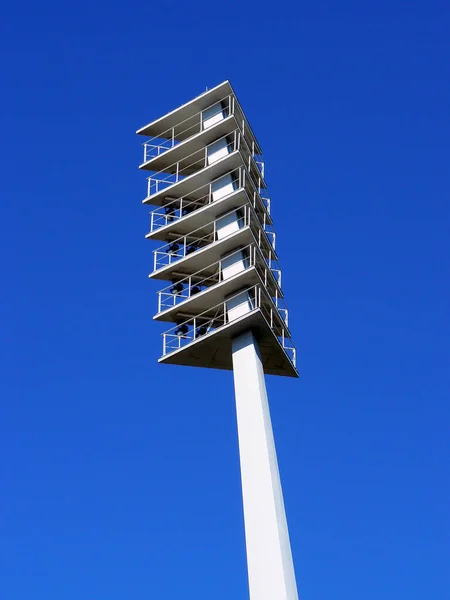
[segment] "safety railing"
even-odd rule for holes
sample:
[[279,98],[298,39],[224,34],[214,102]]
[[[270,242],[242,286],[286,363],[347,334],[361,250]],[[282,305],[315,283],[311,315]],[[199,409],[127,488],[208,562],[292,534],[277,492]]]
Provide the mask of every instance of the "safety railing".
[[144,148],[144,162],[147,162],[152,159],[156,157],[173,148],[176,144],[175,140],[167,140],[158,144],[147,142],[143,144]]
[[[148,183],[147,198],[167,188],[185,178],[185,177],[214,163],[235,151],[239,148],[240,135],[237,129],[230,133],[230,134],[223,136],[209,145],[188,155],[159,171],[147,178]],[[208,155],[208,148],[226,138],[232,138],[232,142],[227,142],[221,152],[217,152],[217,158],[212,155]]]
[[[153,251],[154,259],[154,267],[153,272],[170,265],[203,248],[218,240],[219,222],[230,215],[236,214],[237,218],[235,224],[236,228],[228,235],[233,235],[240,229],[249,226],[252,233],[253,237],[261,250],[270,268],[276,261],[276,255],[270,240],[262,228],[251,206],[247,205],[239,209],[234,209],[222,215],[217,219],[205,224],[189,233],[161,246]],[[222,239],[230,236],[226,235]]]
[[259,193],[261,193],[262,189],[266,187],[264,176],[264,164],[261,159],[258,166],[255,157],[255,148],[253,143],[251,149],[242,133],[239,138],[239,149],[244,160],[249,176],[253,179],[255,186]]
[[[213,307],[176,325],[162,334],[163,340],[163,357],[194,342],[200,338],[214,333],[227,325],[239,316],[260,309],[268,325],[274,333],[293,366],[296,367],[296,349],[292,342],[289,330],[279,310],[274,304],[260,285],[256,285],[239,292]],[[236,306],[237,298],[243,298],[242,302]]]
[[[217,240],[217,235],[218,227],[216,219],[200,227],[186,235],[180,237],[169,243],[167,243],[153,251],[154,259],[154,271],[169,265],[210,244]],[[250,215],[249,206],[241,210],[242,215],[236,219],[236,224],[237,230],[246,227],[250,221]],[[221,216],[221,219],[238,211],[235,209]],[[204,234],[205,229],[210,231],[206,234]],[[234,235],[234,231],[229,235]]]
[[287,309],[283,304],[279,282],[281,282],[281,270],[276,268],[270,268],[258,251],[255,244],[250,244],[227,255],[220,260],[190,275],[175,281],[158,292],[158,314],[179,305],[194,296],[220,283],[228,278],[223,270],[235,265],[231,262],[234,257],[237,261],[242,258],[242,268],[236,273],[240,273],[249,268],[254,267],[259,275],[264,286],[274,300],[275,304],[280,307],[280,311],[286,311],[286,325],[287,323]]
[[[235,119],[237,126],[251,148],[252,155],[255,156],[259,148],[256,143],[255,138],[238,103],[235,99],[233,95],[225,95],[224,97],[207,107],[180,121],[143,143],[144,153],[144,163],[174,147],[180,143],[207,129],[218,122],[215,118],[222,113],[224,119],[232,115]],[[259,158],[258,162],[263,166],[261,155],[258,153]],[[203,117],[206,112],[207,114],[206,118]]]
[[263,178],[264,178],[265,169],[265,165],[264,161],[260,160],[256,160],[256,157],[255,159],[255,163],[257,167],[260,171]]
[[[180,138],[184,141],[205,130],[218,122],[213,119],[222,113],[224,119],[233,114],[235,106],[234,99],[231,95],[226,95],[221,99],[208,107],[190,116],[143,143],[144,153],[144,163],[171,149],[180,143],[176,138]],[[208,110],[207,119],[203,120],[203,115]],[[209,121],[214,121],[209,125],[205,124]]]
[[[167,188],[195,172],[200,170],[222,159],[227,155],[237,150],[239,150],[245,165],[248,172],[249,178],[253,179],[254,186],[260,194],[266,186],[263,176],[243,135],[237,129],[228,134],[219,138],[210,144],[186,156],[156,172],[147,178],[148,183],[147,198]],[[213,155],[208,155],[209,149],[214,146],[223,139],[230,140],[217,154],[216,159]]]
[[[195,189],[189,192],[184,196],[172,198],[167,202],[149,213],[150,229],[150,233],[177,221],[187,215],[215,201],[213,188],[216,182],[228,175],[232,178],[234,189],[228,194],[219,197],[218,199],[222,200],[241,189],[245,189],[249,201],[261,222],[263,227],[267,233],[273,235],[273,241],[276,235],[270,229],[270,199],[266,198],[263,199],[257,191],[252,180],[248,176],[245,168],[239,167],[214,180]],[[275,241],[273,243],[275,249]]]
[[[191,191],[185,196],[174,198],[149,213],[150,221],[150,232],[153,232],[178,220],[200,208],[215,201],[214,187],[217,181],[229,174],[233,183],[233,188],[231,192],[219,197],[220,201],[244,187],[244,173],[242,168],[238,168],[218,178]],[[193,198],[194,194],[197,197]]]

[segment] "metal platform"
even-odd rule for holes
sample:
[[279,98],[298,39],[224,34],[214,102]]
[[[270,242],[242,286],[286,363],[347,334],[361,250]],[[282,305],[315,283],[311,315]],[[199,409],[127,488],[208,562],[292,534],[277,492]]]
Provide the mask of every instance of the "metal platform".
[[177,260],[173,259],[173,262],[155,270],[149,274],[149,278],[172,280],[174,277],[174,272],[181,273],[188,275],[208,266],[210,264],[219,260],[225,254],[235,249],[240,246],[246,246],[255,241],[253,235],[249,226],[246,226],[231,235],[216,241],[195,252]]
[[[211,202],[194,210],[180,219],[169,222],[165,225],[146,234],[146,239],[161,240],[165,240],[182,236],[190,233],[203,225],[212,221],[222,214],[249,204],[249,200],[247,194],[243,188],[239,188],[232,193],[217,200]],[[168,220],[166,216],[164,220]]]
[[[139,168],[145,170],[171,172],[175,172],[174,164],[197,152],[201,152],[204,158],[204,151],[206,146],[227,135],[231,134],[238,129],[237,124],[233,116],[229,116],[223,120],[175,145],[164,152],[142,163]],[[180,168],[183,169],[183,163],[181,162]]]
[[192,131],[199,127],[201,122],[201,112],[218,102],[224,102],[225,105],[231,97],[234,101],[235,108],[234,113],[244,130],[248,132],[249,137],[255,145],[256,152],[260,155],[262,151],[245,116],[234,91],[229,81],[226,81],[207,91],[185,104],[144,126],[137,130],[137,134],[152,138],[162,138],[169,139],[173,136],[175,140],[182,141],[190,136]]
[[232,354],[231,349],[232,339],[244,332],[250,330],[254,333],[259,342],[265,374],[293,377],[298,377],[298,371],[279,341],[260,309],[257,308],[243,316],[195,340],[186,346],[160,357],[158,362],[165,364],[172,364],[195,367],[212,368],[226,370],[232,370]]
[[[221,159],[188,176],[177,181],[173,181],[166,179],[155,180],[153,177],[149,177],[150,185],[148,185],[148,196],[141,202],[144,204],[159,205],[163,205],[166,196],[180,197],[191,193],[195,190],[209,184],[211,180],[216,179],[237,168],[245,165],[239,151],[234,151]],[[156,184],[152,185],[153,181]]]

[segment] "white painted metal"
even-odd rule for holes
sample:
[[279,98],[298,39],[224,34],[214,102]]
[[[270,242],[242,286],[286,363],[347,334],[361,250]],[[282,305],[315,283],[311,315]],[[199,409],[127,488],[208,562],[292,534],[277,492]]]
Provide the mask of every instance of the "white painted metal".
[[297,600],[298,596],[276,453],[264,376],[264,371],[257,342],[252,333],[249,331],[232,340],[232,355],[239,442],[246,542],[250,600]]
[[139,167],[149,172],[145,203],[157,207],[151,214],[149,239],[160,240],[161,246],[154,251],[154,269],[150,277],[172,282],[159,292],[157,320],[171,322],[173,326],[162,334],[163,352],[160,363],[234,370],[250,595],[250,600],[298,600],[293,564],[264,378],[264,373],[296,377],[296,354],[288,327],[288,312],[282,301],[281,272],[278,266],[267,194],[261,150],[229,83],[224,83],[142,128],[137,132],[152,137],[144,145],[144,162]]
[[231,234],[236,232],[240,229],[245,226],[242,211],[237,210],[229,213],[217,218],[216,223],[217,239],[220,240]]
[[[242,218],[241,211],[237,210],[227,214],[217,219],[216,231],[217,239],[220,240],[238,231],[244,224]],[[253,310],[248,292],[245,291],[238,295],[233,295],[232,299],[226,301],[226,307],[228,318],[230,322]],[[222,277],[225,279],[232,276],[246,268],[243,253],[235,253],[233,259],[222,258]]]
[[222,257],[220,265],[221,269],[221,279],[225,280],[230,278],[246,269],[249,263],[248,259],[244,258],[244,253],[241,249],[241,251],[234,251],[230,254],[226,255]]
[[205,129],[224,119],[225,118],[225,114],[221,101],[211,106],[202,112],[201,119],[202,117],[202,128]]
[[222,177],[212,182],[211,185],[212,196],[214,201],[218,200],[223,197],[233,192],[237,187],[234,182],[233,178],[231,174],[227,174]]
[[227,319],[229,323],[237,319],[250,312],[254,308],[248,291],[244,291],[237,294],[233,294],[233,297],[229,300],[226,301]]
[[206,147],[207,159],[207,164],[209,165],[215,162],[224,157],[232,151],[230,147],[226,137],[222,137],[222,138],[211,144]]

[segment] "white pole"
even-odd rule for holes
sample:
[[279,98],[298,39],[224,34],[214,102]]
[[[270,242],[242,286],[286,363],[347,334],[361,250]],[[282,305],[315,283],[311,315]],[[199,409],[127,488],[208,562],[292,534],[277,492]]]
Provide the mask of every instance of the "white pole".
[[262,363],[258,343],[250,330],[232,340],[232,354],[238,429],[243,500],[250,600],[298,600],[296,583],[282,492]]

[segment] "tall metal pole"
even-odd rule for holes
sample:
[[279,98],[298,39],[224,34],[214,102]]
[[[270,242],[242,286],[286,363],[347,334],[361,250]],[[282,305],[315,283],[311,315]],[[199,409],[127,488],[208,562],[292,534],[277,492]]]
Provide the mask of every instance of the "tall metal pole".
[[288,530],[266,389],[262,362],[258,343],[252,332],[248,331],[232,340],[232,354],[240,456],[241,473],[250,600],[298,600],[298,596]]
[[[144,161],[139,168],[151,173],[144,203],[155,206],[147,239],[166,243],[154,250],[154,266],[150,278],[165,280],[155,320],[172,324],[163,334],[163,354],[159,359],[160,363],[234,370],[250,600],[298,600],[297,590],[265,383],[264,374],[298,377],[295,351],[288,325],[288,313],[284,303],[269,201],[266,191],[261,149],[228,80],[138,130],[138,134],[151,138],[145,143]],[[277,125],[267,120],[268,128]]]

